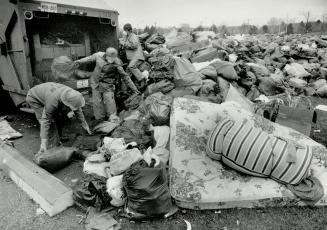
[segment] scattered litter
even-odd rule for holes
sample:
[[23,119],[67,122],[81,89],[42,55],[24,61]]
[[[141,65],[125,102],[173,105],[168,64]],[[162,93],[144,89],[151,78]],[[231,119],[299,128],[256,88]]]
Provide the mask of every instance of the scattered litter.
[[184,219],[184,223],[185,222],[187,226],[187,230],[191,230],[192,228],[192,227],[189,221],[188,221]]
[[9,139],[13,139],[17,138],[22,137],[22,134],[13,129],[8,122],[3,116],[0,120],[0,139],[3,140]]
[[98,212],[94,209],[90,209],[88,213],[87,217],[85,221],[85,229],[88,230],[117,230],[121,229],[121,227],[119,223],[108,213],[100,213]]

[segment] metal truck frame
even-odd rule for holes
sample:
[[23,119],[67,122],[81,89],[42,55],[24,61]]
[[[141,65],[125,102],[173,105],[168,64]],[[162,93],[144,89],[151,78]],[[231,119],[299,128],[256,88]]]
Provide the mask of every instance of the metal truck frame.
[[[3,89],[9,92],[12,99],[16,106],[21,105],[25,100],[25,96],[28,90],[34,85],[42,82],[53,81],[50,68],[53,58],[64,55],[74,58],[80,58],[101,50],[109,46],[118,48],[118,12],[107,5],[105,0],[0,0],[0,77]],[[59,37],[56,37],[56,34],[61,34],[60,29],[71,29],[77,29],[74,39],[79,41],[70,43]],[[88,87],[88,80],[72,80],[64,83],[74,88],[84,88]],[[57,32],[52,38],[55,42],[42,38],[42,34],[51,35],[53,31]]]

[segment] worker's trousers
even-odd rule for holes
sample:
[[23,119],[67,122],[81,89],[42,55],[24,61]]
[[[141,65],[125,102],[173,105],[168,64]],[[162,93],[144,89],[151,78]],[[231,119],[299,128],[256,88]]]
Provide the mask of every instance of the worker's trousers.
[[[51,122],[49,133],[48,136],[48,144],[47,148],[52,148],[60,145],[60,138],[62,134],[62,124],[60,121],[60,119],[56,119]],[[41,125],[41,118],[44,112],[44,105],[40,104],[37,100],[32,97],[28,95],[27,94],[26,101],[30,106],[33,110],[40,125]]]
[[144,61],[136,59],[132,59],[129,64],[127,68],[137,80],[137,81],[141,81],[144,77],[142,74],[142,73],[139,68],[139,67]]
[[97,88],[92,88],[92,96],[93,108],[94,116],[96,120],[102,120],[108,117],[112,114],[116,114],[117,112],[114,91],[108,91],[102,92]]

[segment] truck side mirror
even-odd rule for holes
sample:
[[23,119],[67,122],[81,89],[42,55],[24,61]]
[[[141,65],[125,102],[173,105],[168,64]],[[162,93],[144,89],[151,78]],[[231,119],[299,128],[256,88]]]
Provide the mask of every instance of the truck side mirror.
[[7,53],[7,47],[6,42],[4,42],[0,44],[1,55],[7,56],[8,51]]

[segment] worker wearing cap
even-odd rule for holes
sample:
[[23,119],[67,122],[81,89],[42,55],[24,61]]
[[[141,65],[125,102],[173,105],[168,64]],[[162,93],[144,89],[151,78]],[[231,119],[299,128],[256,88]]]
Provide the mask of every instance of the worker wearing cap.
[[138,81],[140,81],[145,78],[145,77],[139,69],[139,66],[145,61],[142,48],[137,35],[132,32],[132,28],[131,24],[128,23],[123,26],[123,29],[125,33],[122,39],[120,39],[120,45],[124,48],[126,52],[126,56],[129,62],[128,69]]
[[90,56],[81,59],[74,62],[79,65],[83,63],[95,62],[96,65],[91,77],[90,82],[92,90],[92,95],[94,116],[96,120],[102,120],[106,118],[110,117],[110,115],[116,115],[117,111],[115,100],[115,91],[116,85],[120,79],[135,93],[139,93],[139,92],[127,73],[126,73],[122,67],[122,61],[118,57],[118,51],[114,48],[110,47],[106,49],[106,52],[98,52]]
[[90,134],[91,133],[81,108],[85,105],[85,101],[83,95],[79,92],[67,86],[58,83],[50,82],[41,84],[37,85],[30,89],[27,94],[26,101],[34,111],[37,118],[40,124],[40,133],[41,141],[40,152],[44,152],[45,150],[59,145],[62,132],[61,118],[62,120],[62,112],[68,109],[70,110],[67,115],[70,119],[75,115],[80,122],[82,127]]

